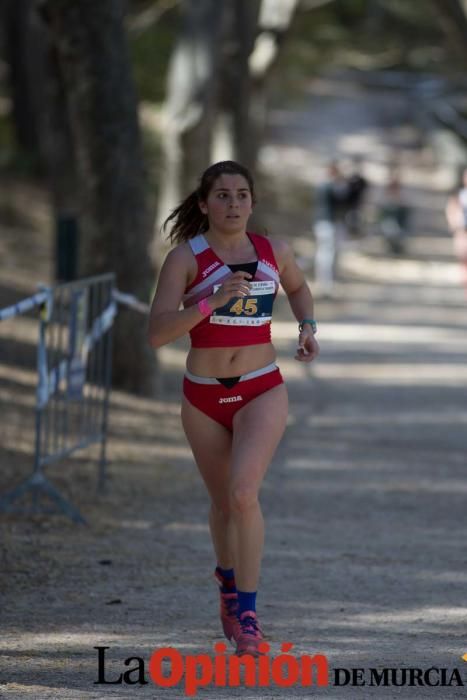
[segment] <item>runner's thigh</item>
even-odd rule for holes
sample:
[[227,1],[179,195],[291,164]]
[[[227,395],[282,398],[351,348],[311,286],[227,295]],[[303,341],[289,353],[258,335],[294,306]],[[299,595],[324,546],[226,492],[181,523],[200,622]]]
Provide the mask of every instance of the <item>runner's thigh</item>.
[[218,423],[189,403],[187,399],[183,397],[181,414],[183,427],[194,456],[196,463],[212,499],[218,508],[227,509],[228,505],[228,492],[232,438],[232,434],[222,425]]
[[259,489],[265,473],[285,429],[288,411],[288,399],[285,384],[281,384],[252,400],[235,415],[233,426],[233,437],[231,467],[231,487],[243,487],[247,485],[254,489]]

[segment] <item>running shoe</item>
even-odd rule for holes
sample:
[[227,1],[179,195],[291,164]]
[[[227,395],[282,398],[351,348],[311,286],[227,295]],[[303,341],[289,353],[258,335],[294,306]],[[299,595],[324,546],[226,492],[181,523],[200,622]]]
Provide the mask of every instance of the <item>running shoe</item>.
[[221,576],[215,571],[215,576],[219,585],[220,599],[220,617],[225,637],[232,643],[234,643],[239,633],[238,608],[238,596],[236,592],[230,593],[223,592],[222,588],[225,583]]
[[245,611],[240,615],[239,622],[240,631],[236,639],[237,644],[236,653],[238,655],[249,654],[253,656],[257,656],[261,653],[258,649],[259,644],[263,641],[263,634],[257,619],[256,613],[252,611]]

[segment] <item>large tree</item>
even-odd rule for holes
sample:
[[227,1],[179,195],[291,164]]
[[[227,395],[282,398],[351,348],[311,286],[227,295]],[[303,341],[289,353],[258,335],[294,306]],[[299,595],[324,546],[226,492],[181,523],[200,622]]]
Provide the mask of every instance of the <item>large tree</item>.
[[[66,0],[45,0],[44,4],[63,82],[77,165],[82,201],[80,225],[82,237],[80,273],[86,275],[112,270],[116,273],[118,287],[123,291],[132,293],[144,300],[148,300],[154,281],[154,268],[148,252],[151,232],[151,221],[146,202],[146,181],[137,111],[137,99],[133,82],[124,27],[125,0],[81,0],[77,3]],[[145,318],[134,312],[123,309],[118,315],[114,339],[114,378],[118,385],[132,391],[152,393],[155,381],[155,357],[146,340]]]
[[38,82],[37,67],[37,34],[32,31],[30,26],[32,0],[1,0],[0,7],[1,14],[3,53],[8,69],[8,78],[12,107],[13,125],[17,144],[22,150],[31,154],[37,154],[38,146],[38,131],[36,115]]
[[441,27],[445,33],[450,44],[453,47],[461,61],[465,62],[467,55],[467,0],[431,0],[437,11]]
[[1,50],[7,69],[9,93],[11,104],[11,118],[17,149],[37,166],[48,182],[55,219],[59,221],[77,216],[76,184],[72,144],[62,82],[55,49],[49,39],[46,17],[41,4],[35,0],[0,0],[1,34]]
[[180,33],[172,54],[167,79],[167,96],[164,112],[164,135],[162,143],[164,154],[164,169],[161,181],[159,214],[162,220],[187,192],[195,187],[198,173],[210,163],[212,132],[215,114],[222,34],[223,30],[222,24],[225,7],[231,0],[223,3],[216,0],[183,1],[181,11]]
[[169,70],[165,117],[164,140],[165,161],[159,212],[160,220],[195,186],[197,175],[214,159],[235,159],[244,163],[254,171],[266,115],[265,90],[266,80],[277,57],[282,40],[290,25],[298,0],[199,0],[183,0],[182,5],[182,20],[179,38],[175,46]]

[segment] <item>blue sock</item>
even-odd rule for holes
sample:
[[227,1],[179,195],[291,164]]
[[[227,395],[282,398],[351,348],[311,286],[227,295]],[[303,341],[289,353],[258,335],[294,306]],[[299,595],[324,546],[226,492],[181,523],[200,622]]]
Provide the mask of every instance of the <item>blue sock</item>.
[[221,589],[222,593],[236,593],[235,577],[233,568],[229,569],[223,569],[217,565],[216,572],[222,578]]
[[237,591],[238,595],[239,606],[238,615],[240,616],[243,612],[247,611],[251,611],[256,612],[256,598],[257,592],[251,592]]

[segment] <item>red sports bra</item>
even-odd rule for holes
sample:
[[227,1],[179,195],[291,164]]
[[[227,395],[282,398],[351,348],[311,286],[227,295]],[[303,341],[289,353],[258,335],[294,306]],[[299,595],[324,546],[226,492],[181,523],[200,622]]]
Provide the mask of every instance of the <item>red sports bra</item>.
[[[251,288],[249,296],[231,299],[224,307],[219,308],[191,329],[190,333],[192,348],[241,346],[262,344],[271,342],[271,333],[270,329],[273,306],[279,285],[279,272],[271,244],[267,238],[257,234],[247,233],[256,251],[258,259],[256,273],[250,282]],[[183,303],[185,308],[193,305],[202,299],[211,296],[233,271],[216,255],[203,234],[199,234],[188,241],[198,265],[197,276],[184,292]]]

